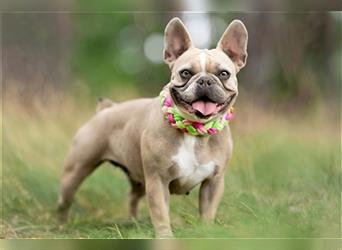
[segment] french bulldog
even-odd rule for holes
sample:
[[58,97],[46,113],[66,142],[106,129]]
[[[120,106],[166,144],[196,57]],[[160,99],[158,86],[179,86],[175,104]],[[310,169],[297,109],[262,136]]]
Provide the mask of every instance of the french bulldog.
[[[146,194],[151,218],[157,238],[173,237],[169,215],[169,194],[186,194],[199,184],[199,216],[206,221],[213,221],[224,190],[224,174],[232,154],[232,138],[229,126],[225,126],[219,133],[195,136],[184,129],[178,129],[171,125],[161,107],[160,97],[132,100],[120,103],[114,103],[107,99],[100,101],[95,115],[77,131],[65,161],[64,171],[61,180],[61,187],[58,203],[58,214],[61,221],[67,221],[68,211],[76,191],[84,179],[92,173],[101,163],[108,161],[124,170],[131,185],[129,200],[130,216],[137,217],[139,200]],[[222,36],[215,49],[199,49],[195,47],[185,26],[179,18],[174,18],[166,25],[164,40],[164,60],[171,70],[171,80],[164,88],[164,92],[169,98],[180,116],[189,121],[204,124],[224,116],[234,103],[238,94],[237,73],[246,65],[248,32],[240,20],[233,20]]]

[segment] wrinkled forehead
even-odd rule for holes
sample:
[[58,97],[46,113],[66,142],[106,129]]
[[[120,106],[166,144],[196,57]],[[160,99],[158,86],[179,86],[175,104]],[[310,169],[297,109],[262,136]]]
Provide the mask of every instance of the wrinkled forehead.
[[234,64],[231,60],[225,53],[220,50],[216,49],[206,50],[208,49],[202,49],[192,48],[187,51],[180,56],[175,62],[173,69],[174,70],[191,69],[195,73],[204,71],[209,73],[213,73],[219,70],[226,70],[233,74],[237,72]]

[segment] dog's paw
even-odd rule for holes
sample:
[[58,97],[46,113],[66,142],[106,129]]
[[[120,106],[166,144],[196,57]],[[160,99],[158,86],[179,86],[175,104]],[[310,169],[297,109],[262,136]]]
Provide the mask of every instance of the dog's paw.
[[61,207],[58,207],[57,212],[57,220],[58,224],[62,225],[63,224],[67,223],[68,219],[68,210],[63,208],[64,207],[59,206]]
[[156,232],[156,236],[154,236],[158,239],[169,239],[174,238],[172,231],[167,230],[167,231]]

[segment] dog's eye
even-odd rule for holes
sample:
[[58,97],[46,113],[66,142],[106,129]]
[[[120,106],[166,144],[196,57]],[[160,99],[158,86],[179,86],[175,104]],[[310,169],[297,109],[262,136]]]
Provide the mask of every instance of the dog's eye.
[[192,77],[192,73],[188,70],[184,70],[180,71],[180,76],[184,79],[190,79]]
[[230,73],[228,71],[224,70],[222,71],[220,71],[218,75],[218,76],[221,80],[225,80],[229,79],[230,75]]

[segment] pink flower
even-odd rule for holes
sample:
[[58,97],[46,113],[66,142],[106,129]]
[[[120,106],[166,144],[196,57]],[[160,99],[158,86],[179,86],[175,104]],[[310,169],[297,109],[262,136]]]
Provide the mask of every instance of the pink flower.
[[233,113],[226,113],[225,118],[228,122],[229,121],[233,119]]
[[192,125],[192,122],[186,119],[185,120],[184,118],[183,123],[185,126],[190,125]]
[[176,121],[175,122],[174,118],[172,114],[168,114],[167,116],[170,123],[174,124]]
[[204,127],[202,123],[200,123],[196,122],[192,124],[194,128],[198,131],[198,133],[202,134],[206,133],[206,129]]
[[217,129],[213,128],[209,128],[208,130],[208,134],[212,135],[217,133]]
[[167,97],[166,97],[164,102],[164,106],[168,107],[172,107],[172,102],[171,98]]
[[163,106],[162,109],[163,112],[166,113],[168,109],[168,107],[167,106]]

